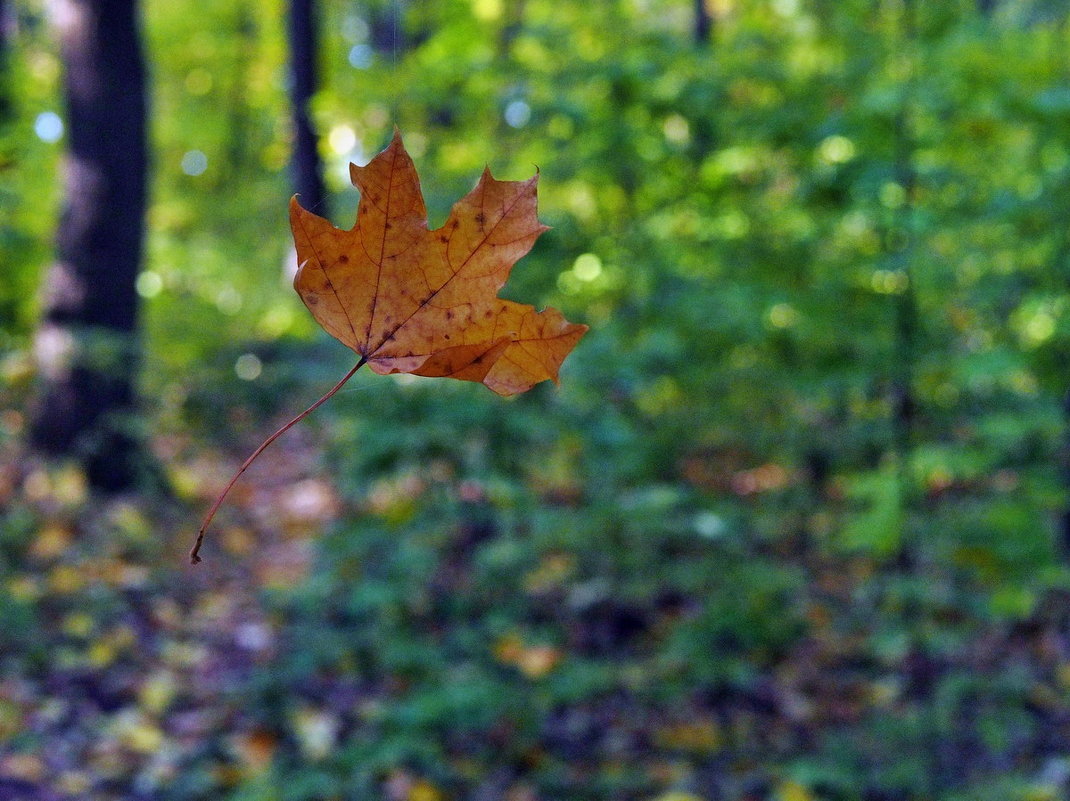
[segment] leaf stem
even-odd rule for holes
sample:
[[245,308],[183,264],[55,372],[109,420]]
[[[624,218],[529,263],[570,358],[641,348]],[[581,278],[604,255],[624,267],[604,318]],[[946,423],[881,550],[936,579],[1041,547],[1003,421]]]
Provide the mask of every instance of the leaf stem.
[[209,510],[198,532],[195,544],[190,553],[191,564],[197,564],[201,562],[199,552],[207,529],[226,496],[239,478],[259,455],[273,442],[284,433],[311,413],[337,393],[367,361],[363,355],[353,368],[330,390],[304,411],[289,421],[265,440],[245,461],[231,479]]

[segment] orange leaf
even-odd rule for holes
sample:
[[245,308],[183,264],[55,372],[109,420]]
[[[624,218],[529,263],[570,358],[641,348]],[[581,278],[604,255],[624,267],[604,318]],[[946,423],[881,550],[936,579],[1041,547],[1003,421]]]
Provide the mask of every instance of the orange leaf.
[[546,379],[557,380],[561,363],[589,327],[568,322],[555,308],[538,312],[531,306],[497,298],[514,263],[526,254],[546,227],[537,220],[536,176],[521,182],[496,181],[486,169],[476,187],[456,204],[443,228],[428,230],[427,215],[415,167],[396,128],[390,145],[364,168],[351,165],[351,179],[361,193],[357,224],[347,232],[299,206],[295,196],[290,203],[290,217],[299,264],[293,286],[324,330],[359,354],[360,360],[331,390],[265,440],[242,464],[208,511],[189,557],[196,565],[206,530],[222,502],[239,477],[272,442],[334,395],[365,364],[379,374],[402,373],[480,382],[502,396],[519,393]]
[[430,231],[416,170],[396,129],[391,144],[365,167],[351,166],[351,178],[361,193],[357,224],[350,230],[340,230],[291,199],[290,216],[300,266],[293,285],[317,321],[330,334],[359,354],[375,372],[450,377],[482,383],[500,395],[520,393],[547,379],[556,380],[562,362],[588,328],[567,322],[555,308],[537,312],[534,307],[497,298],[497,292],[505,283],[513,264],[527,253],[546,227],[536,217],[536,176],[523,182],[497,181],[485,170],[475,189],[455,204],[444,226]]

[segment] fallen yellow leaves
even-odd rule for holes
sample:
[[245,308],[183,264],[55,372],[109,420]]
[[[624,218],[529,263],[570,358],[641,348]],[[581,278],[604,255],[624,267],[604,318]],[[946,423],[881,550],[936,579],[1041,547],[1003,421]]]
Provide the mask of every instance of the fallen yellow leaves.
[[562,650],[554,646],[542,644],[526,645],[518,633],[510,633],[499,639],[494,648],[495,656],[500,662],[514,666],[524,675],[531,679],[539,679],[549,674],[560,662],[564,656]]

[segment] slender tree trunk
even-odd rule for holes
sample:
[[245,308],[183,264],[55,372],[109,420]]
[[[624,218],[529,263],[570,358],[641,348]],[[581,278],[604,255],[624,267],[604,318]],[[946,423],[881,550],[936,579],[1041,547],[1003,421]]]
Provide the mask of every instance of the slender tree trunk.
[[523,30],[523,22],[527,0],[512,0],[505,5],[503,16],[503,23],[500,29],[498,37],[497,57],[504,62],[508,61],[512,56],[512,47],[517,37]]
[[[895,445],[901,465],[908,461],[912,447],[917,407],[913,388],[918,336],[918,314],[914,283],[913,264],[916,233],[915,229],[917,176],[913,164],[915,145],[912,127],[913,81],[912,76],[905,87],[901,107],[895,121],[893,133],[895,150],[893,167],[896,180],[903,190],[905,202],[898,217],[904,241],[891,244],[896,248],[891,261],[907,278],[906,290],[895,296],[895,366],[892,383]],[[910,48],[912,56],[917,35],[914,0],[905,0],[903,8],[902,36],[904,48]]]
[[[1060,455],[1060,466],[1062,474],[1064,491],[1070,497],[1070,389],[1065,393],[1063,405],[1065,428],[1062,451]],[[1064,501],[1061,523],[1061,536],[1064,553],[1070,556],[1070,501]]]
[[[917,176],[912,162],[916,146],[912,124],[912,108],[914,101],[913,65],[911,76],[904,84],[900,108],[892,127],[894,175],[904,194],[904,204],[892,215],[886,235],[886,247],[890,265],[907,279],[903,291],[893,297],[893,361],[889,376],[893,435],[892,448],[897,458],[900,506],[903,517],[898,556],[899,566],[907,573],[913,569],[916,556],[916,544],[910,536],[906,514],[914,501],[908,466],[914,445],[916,422],[918,408],[914,388],[915,370],[920,332],[913,269],[918,234],[916,230]],[[915,66],[917,30],[915,0],[904,0],[896,45],[899,51],[908,53]]]
[[258,25],[255,9],[244,3],[236,7],[233,22],[233,28],[226,32],[230,54],[228,67],[229,77],[221,88],[223,100],[226,104],[226,139],[220,169],[215,171],[214,186],[221,191],[235,182],[241,181],[256,158],[254,147],[250,144],[254,139],[252,134],[255,112],[250,108],[248,88],[259,35]]
[[0,0],[0,125],[12,115],[12,108],[10,68],[8,48],[9,44],[9,28],[10,24],[8,16],[10,9],[7,0]]
[[[1062,446],[1058,456],[1058,466],[1062,477],[1063,499],[1063,507],[1060,523],[1060,534],[1064,557],[1070,560],[1070,387],[1067,387],[1063,399],[1064,428]],[[1056,288],[1066,292],[1070,287],[1070,230],[1065,219],[1066,204],[1058,204],[1058,208],[1064,209],[1063,219],[1057,219],[1061,234],[1059,245],[1052,263],[1051,273],[1059,278]],[[1053,40],[1056,48],[1052,55],[1059,68],[1064,83],[1070,79],[1070,60],[1062,44],[1070,34],[1070,15],[1063,15],[1058,38]],[[1070,196],[1070,182],[1064,182],[1056,197],[1063,199]],[[1060,130],[1056,128],[1047,132],[1050,137],[1060,136]]]
[[395,59],[406,50],[411,43],[406,35],[402,21],[402,4],[405,0],[390,0],[371,13],[369,21],[371,29],[370,34],[370,42],[375,51]]
[[135,483],[138,447],[130,425],[134,404],[133,384],[138,361],[136,280],[142,253],[147,170],[145,73],[138,31],[136,0],[67,0],[60,26],[69,145],[64,170],[66,195],[57,237],[57,256],[45,279],[43,319],[35,343],[42,386],[31,425],[31,441],[46,453],[77,458],[85,465],[91,485],[106,490],[126,489]]
[[289,31],[291,54],[291,96],[295,136],[292,163],[294,185],[304,207],[325,215],[326,193],[324,188],[316,132],[309,113],[309,104],[317,88],[317,70],[316,66],[317,38],[314,0],[290,0]]
[[694,9],[695,13],[694,22],[694,35],[696,43],[701,45],[708,42],[712,33],[713,23],[707,4],[707,0],[694,0]]
[[[0,176],[14,169],[18,163],[24,139],[16,135],[15,108],[10,44],[13,38],[13,23],[10,16],[11,4],[6,0],[0,0]],[[0,264],[13,264],[23,260],[16,225],[14,210],[21,204],[17,192],[0,190]],[[22,275],[4,275],[8,285],[0,292],[0,320],[15,324],[16,329],[22,328],[16,321],[24,322],[25,305],[19,300],[27,296],[27,288]]]

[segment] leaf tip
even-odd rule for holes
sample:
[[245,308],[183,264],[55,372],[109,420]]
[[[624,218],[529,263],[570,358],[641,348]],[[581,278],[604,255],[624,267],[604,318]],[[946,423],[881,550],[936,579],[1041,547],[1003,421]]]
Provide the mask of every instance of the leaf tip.
[[350,179],[352,184],[359,189],[359,179],[363,168],[351,162],[349,166]]
[[292,228],[294,228],[296,233],[296,228],[299,224],[303,225],[309,221],[310,218],[317,216],[304,207],[301,203],[299,194],[294,194],[291,198],[289,204],[289,216]]

